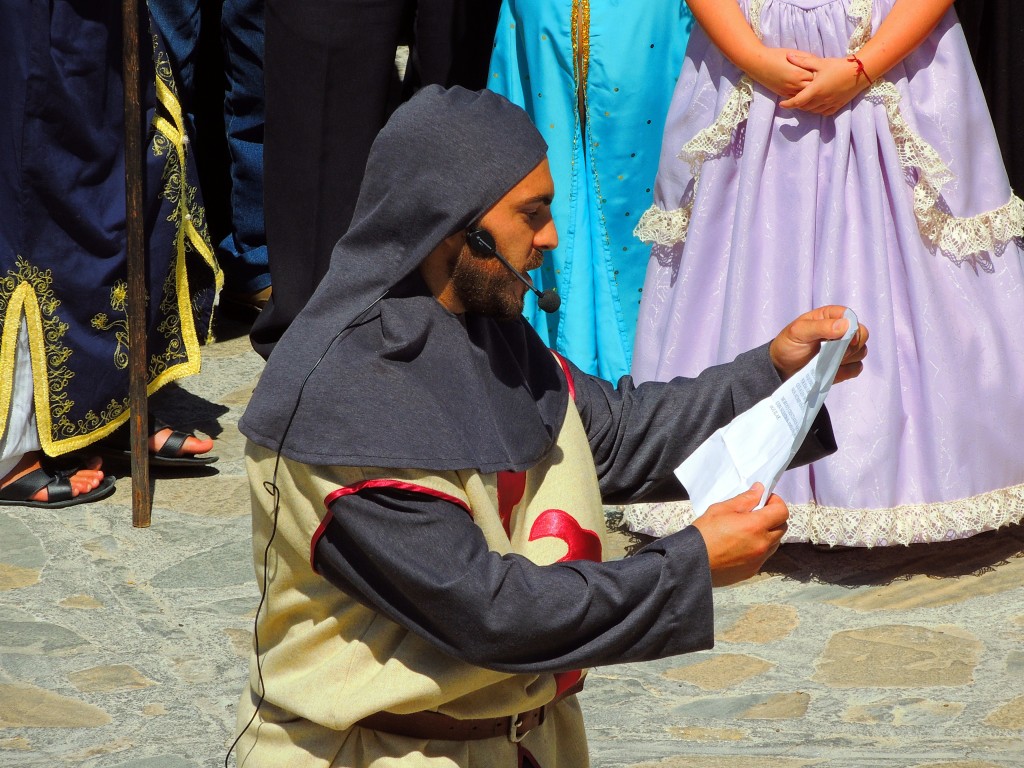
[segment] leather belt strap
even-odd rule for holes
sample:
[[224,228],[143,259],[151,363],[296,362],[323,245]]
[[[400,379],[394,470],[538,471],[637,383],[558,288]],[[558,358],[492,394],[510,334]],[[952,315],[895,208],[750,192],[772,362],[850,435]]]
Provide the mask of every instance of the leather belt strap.
[[478,719],[458,719],[438,712],[424,711],[408,714],[398,714],[387,712],[375,713],[356,722],[354,726],[395,735],[425,740],[445,740],[460,741],[486,739],[504,736],[517,743],[531,730],[544,722],[546,707],[582,690],[584,684],[581,680],[547,705],[535,708],[514,716]]

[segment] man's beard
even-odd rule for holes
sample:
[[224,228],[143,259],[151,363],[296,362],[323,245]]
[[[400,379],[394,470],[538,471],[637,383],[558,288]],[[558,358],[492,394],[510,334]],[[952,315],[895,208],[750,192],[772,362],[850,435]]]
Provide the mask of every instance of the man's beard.
[[455,262],[451,277],[453,289],[467,312],[496,318],[502,320],[513,320],[522,314],[524,307],[524,286],[506,269],[494,272],[487,271],[484,266],[485,260],[466,248],[461,251]]

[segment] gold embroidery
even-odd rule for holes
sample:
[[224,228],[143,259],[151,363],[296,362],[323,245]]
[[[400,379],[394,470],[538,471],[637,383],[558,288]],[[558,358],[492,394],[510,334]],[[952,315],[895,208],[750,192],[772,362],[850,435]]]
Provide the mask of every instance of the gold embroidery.
[[573,52],[574,74],[581,116],[586,111],[585,104],[589,67],[590,39],[590,0],[573,0],[571,14],[571,29]]
[[[34,395],[40,441],[45,452],[53,456],[79,449],[112,432],[128,418],[128,397],[111,399],[105,406],[74,419],[70,415],[75,405],[67,390],[75,374],[67,364],[73,352],[61,342],[70,327],[56,315],[61,304],[52,291],[52,272],[35,267],[19,256],[14,269],[0,279],[0,317],[4,318],[0,341],[0,428],[5,428],[13,381],[14,349],[23,312],[27,322],[35,388]],[[151,152],[164,159],[162,196],[172,208],[167,220],[175,224],[175,240],[168,244],[174,255],[163,285],[164,293],[159,306],[161,316],[154,332],[163,336],[162,350],[149,358],[149,395],[171,381],[200,371],[200,343],[195,325],[193,298],[186,269],[186,259],[198,257],[212,273],[213,289],[219,293],[224,277],[216,262],[197,188],[188,183],[186,156],[188,144],[183,113],[177,95],[168,56],[159,50],[154,36],[155,85],[158,105],[151,127]],[[115,331],[115,365],[122,370],[126,365],[127,319],[99,313],[91,320],[95,329]],[[126,285],[121,281],[111,289],[111,309],[126,315]],[[204,339],[212,339],[212,312],[209,325],[203,331]]]
[[[122,319],[110,320],[105,313],[99,313],[93,317],[91,324],[93,328],[104,331],[114,330],[116,345],[113,358],[116,367],[120,369],[126,369],[128,365],[128,352],[129,336],[128,321],[126,316]],[[125,281],[117,281],[110,291],[110,304],[113,311],[126,315],[127,285]]]
[[[188,344],[183,342],[183,335],[181,317],[177,309],[178,301],[178,291],[175,270],[170,270],[167,275],[163,287],[163,297],[160,308],[163,318],[156,328],[166,339],[166,345],[161,357],[152,356],[149,365],[149,375],[151,379],[156,379],[176,364],[187,363],[189,358]],[[189,314],[192,310],[189,305]]]
[[4,358],[10,357],[10,364],[4,366],[3,382],[0,386],[0,401],[3,411],[1,422],[5,429],[13,381],[14,351],[23,311],[28,321],[36,406],[48,404],[47,410],[37,416],[42,434],[44,424],[48,426],[51,414],[58,419],[75,406],[66,390],[75,373],[66,365],[73,351],[61,342],[70,327],[56,315],[61,303],[52,289],[53,275],[51,270],[44,270],[30,264],[22,256],[17,256],[14,265],[0,281],[0,308],[5,316],[2,344],[5,351]]
[[[157,74],[156,91],[158,103],[166,114],[157,113],[152,124],[156,131],[153,150],[158,156],[166,156],[163,196],[174,208],[168,220],[177,222],[175,281],[178,311],[182,325],[182,337],[189,357],[198,361],[199,345],[191,304],[191,296],[186,267],[186,254],[198,255],[213,273],[215,291],[219,293],[223,284],[223,274],[218,264],[209,238],[204,209],[197,201],[197,188],[187,183],[185,154],[188,142],[182,110],[178,100],[172,71],[166,54],[158,50],[155,37],[154,48]],[[207,341],[213,338],[211,312],[210,325],[204,330]]]

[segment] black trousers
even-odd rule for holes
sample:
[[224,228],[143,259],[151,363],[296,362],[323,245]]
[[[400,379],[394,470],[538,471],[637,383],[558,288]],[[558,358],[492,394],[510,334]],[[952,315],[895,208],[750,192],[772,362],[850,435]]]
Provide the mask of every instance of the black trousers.
[[[265,83],[264,194],[266,230],[273,296],[250,332],[254,349],[265,357],[312,294],[327,270],[333,247],[350,223],[370,146],[394,108],[420,86],[434,83],[480,89],[485,85],[500,0],[266,0],[264,79]],[[406,43],[411,47],[405,82],[398,82],[394,62],[396,46]]]
[[1018,195],[1024,193],[1024,83],[1024,56],[1021,51],[1024,40],[1024,0],[956,0],[955,7],[968,42],[989,107],[1011,185]]

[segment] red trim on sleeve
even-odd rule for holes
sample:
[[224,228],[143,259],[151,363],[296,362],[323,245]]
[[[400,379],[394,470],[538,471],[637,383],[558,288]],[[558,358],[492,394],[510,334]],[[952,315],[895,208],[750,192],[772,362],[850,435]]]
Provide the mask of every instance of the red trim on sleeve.
[[560,697],[568,690],[580,682],[582,678],[582,670],[574,670],[555,674],[556,686],[556,698]]
[[472,512],[467,503],[458,498],[442,492],[420,485],[403,481],[382,478],[363,481],[350,486],[344,486],[330,493],[325,499],[324,504],[329,508],[334,501],[341,497],[357,493],[368,488],[392,488],[413,493],[418,493],[448,501],[462,508],[472,517]]
[[565,358],[553,350],[552,352],[562,369],[566,379],[570,398],[575,401],[576,397],[576,393],[574,381],[568,363]]
[[310,564],[313,571],[317,572],[315,565],[315,550],[333,516],[331,508],[332,503],[342,497],[358,493],[364,489],[383,488],[392,488],[412,493],[417,493],[447,501],[460,507],[472,518],[472,511],[467,503],[456,497],[421,485],[390,479],[372,479],[336,489],[325,497],[324,503],[327,508],[327,514],[323,519],[311,539]]

